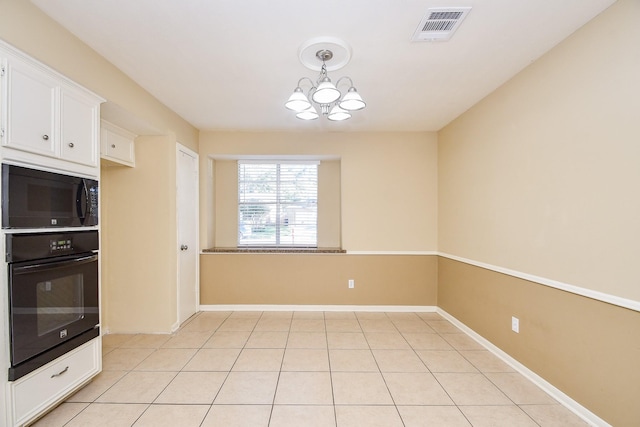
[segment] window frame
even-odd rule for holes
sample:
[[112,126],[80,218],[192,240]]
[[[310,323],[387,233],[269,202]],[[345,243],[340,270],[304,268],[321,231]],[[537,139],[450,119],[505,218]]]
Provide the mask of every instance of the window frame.
[[[318,221],[319,170],[320,160],[298,160],[292,159],[288,160],[278,159],[239,159],[237,162],[238,183],[237,192],[237,214],[238,218],[237,235],[237,247],[240,249],[264,249],[268,250],[289,249],[318,249]],[[282,243],[282,228],[285,224],[282,222],[281,213],[283,204],[282,189],[283,183],[287,183],[294,182],[282,179],[281,165],[311,165],[315,166],[314,185],[315,183],[313,205],[315,208],[313,214],[315,221],[313,225],[313,231],[314,243],[295,244],[291,243]],[[242,196],[243,186],[246,181],[241,179],[241,170],[242,166],[248,164],[271,165],[276,165],[276,177],[275,181],[276,185],[275,198],[274,202],[257,202],[248,203],[242,201]],[[246,206],[252,204],[270,206],[275,213],[276,217],[274,224],[275,230],[275,243],[242,243],[242,230],[247,225],[245,220],[243,220],[243,212],[242,205]]]

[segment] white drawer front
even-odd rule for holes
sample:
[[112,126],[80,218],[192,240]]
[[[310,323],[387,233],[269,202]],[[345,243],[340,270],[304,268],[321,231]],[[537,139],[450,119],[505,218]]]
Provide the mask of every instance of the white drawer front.
[[13,395],[14,420],[16,425],[20,425],[38,415],[57,402],[75,388],[98,373],[101,367],[100,358],[101,351],[100,338],[97,338],[70,352],[38,370],[11,384]]
[[135,158],[134,139],[137,136],[104,120],[101,123],[101,158],[123,165],[133,167],[135,166]]
[[106,154],[110,157],[128,162],[133,162],[133,141],[129,140],[123,136],[113,133],[111,133],[107,142]]

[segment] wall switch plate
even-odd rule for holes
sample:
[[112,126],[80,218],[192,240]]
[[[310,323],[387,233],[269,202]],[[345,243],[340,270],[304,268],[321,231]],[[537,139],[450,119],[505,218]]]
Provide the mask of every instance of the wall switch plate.
[[354,287],[355,281],[353,279],[349,279],[348,282],[348,287],[349,289],[353,289]]
[[513,332],[519,333],[519,319],[515,317],[512,317],[511,328]]

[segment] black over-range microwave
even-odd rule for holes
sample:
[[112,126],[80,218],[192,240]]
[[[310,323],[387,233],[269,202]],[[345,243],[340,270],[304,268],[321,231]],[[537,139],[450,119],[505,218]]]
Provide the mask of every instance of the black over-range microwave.
[[98,225],[98,181],[81,177],[66,175],[6,164],[2,164],[2,228],[88,227]]

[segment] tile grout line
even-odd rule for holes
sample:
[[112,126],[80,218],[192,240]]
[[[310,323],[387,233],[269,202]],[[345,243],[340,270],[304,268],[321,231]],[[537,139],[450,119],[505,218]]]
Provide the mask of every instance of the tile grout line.
[[[277,378],[274,390],[274,394],[272,400],[271,408],[267,425],[268,426],[270,425],[273,416],[273,412],[275,408],[275,403],[279,384],[285,357],[287,345],[289,338],[291,330],[291,325],[293,321],[293,312],[289,323],[289,327],[287,333],[287,338],[284,345],[285,345],[280,363],[280,367]],[[247,341],[248,342],[253,332],[253,330]],[[261,319],[264,314],[264,311],[260,317]],[[256,324],[256,327],[259,322],[260,318]],[[255,326],[254,330],[255,332]]]
[[[479,350],[469,349],[465,350],[461,348],[457,348],[450,343],[446,340],[445,335],[450,335],[446,333],[437,332],[443,339],[449,343],[452,347],[459,355],[470,363],[477,369],[478,373],[497,389],[500,393],[531,420],[535,424],[539,426],[540,424],[537,422],[512,399],[507,394],[507,393],[487,376],[485,371],[476,367],[476,366],[461,353],[461,351],[487,351],[485,350]],[[460,409],[460,405],[456,404],[460,411],[465,417],[471,423],[466,414]],[[504,406],[502,405],[481,405],[484,406]],[[477,405],[461,405],[463,406],[479,406]],[[462,332],[463,335],[468,337],[468,335]]]
[[[384,374],[381,369],[378,361],[375,356],[375,353],[371,349],[374,360],[379,371],[386,388],[389,395],[400,420],[403,426],[406,426],[404,420],[392,393],[388,385],[387,380]],[[404,336],[393,322],[389,317],[387,313],[385,313],[385,318],[392,324],[395,329],[400,335],[407,345],[412,348]]]
[[[442,389],[452,401],[455,407],[458,411],[464,418],[469,424],[471,426],[473,425],[471,421],[468,417],[460,408],[460,406],[454,399],[434,373],[432,372],[433,377]],[[453,351],[457,354],[464,358],[463,354],[460,354],[459,350],[454,347],[444,338],[440,332],[433,328],[436,333],[439,336],[452,347]],[[478,369],[479,373],[481,371]]]
[[484,371],[480,370],[479,370],[483,377],[498,389],[508,400],[512,402],[515,407],[516,407],[524,414],[533,422],[537,425],[540,426],[540,424],[533,419],[528,413],[521,408],[520,404],[516,403],[505,391],[488,377]]
[[[162,394],[171,384],[183,370],[202,348],[204,343],[197,348],[195,353],[185,363],[172,379],[158,394],[151,403],[148,404],[147,408],[143,411],[132,425],[136,425],[134,424],[143,417],[143,416],[152,406]],[[172,333],[173,337],[168,340],[167,343],[178,334],[180,330],[185,328],[194,321],[197,317],[201,317],[199,312],[196,316],[192,316],[192,318],[182,326],[174,333]],[[209,338],[210,339],[220,327],[231,315],[227,315],[214,330],[210,333]],[[213,406],[214,398],[211,405],[206,405],[210,407],[206,412],[201,423],[205,421],[204,420]],[[220,387],[220,388],[216,394],[217,395],[222,387],[228,376],[228,372]],[[166,342],[154,350],[154,352],[160,350]],[[139,366],[145,359],[135,366]],[[150,357],[152,353],[147,357]]]
[[[207,417],[212,411],[214,407],[214,403],[220,392],[223,386],[227,380],[231,371],[231,369],[237,360],[240,354],[239,352],[237,357],[236,355],[236,359],[226,374],[210,404],[208,409],[204,415],[202,420],[200,423],[201,427]],[[209,338],[200,348],[200,350],[204,348],[203,346],[211,339],[224,323],[231,315],[231,313],[226,316],[214,330]]]
[[[450,394],[440,382],[436,376],[432,371],[427,364],[420,356],[417,352],[417,349],[407,341],[407,342],[414,353],[420,360],[436,382],[451,401],[456,408],[465,418],[471,425],[471,423],[460,409]],[[439,332],[429,324],[427,320],[420,316],[417,317],[428,327],[433,330],[435,335],[441,336]],[[399,331],[402,336],[406,339],[403,332]]]
[[327,323],[326,313],[323,311],[324,325],[324,333],[326,345],[326,353],[328,365],[329,373],[330,385],[332,401],[333,415],[335,426],[338,425],[336,405],[334,388],[333,381],[333,370],[332,370],[330,354],[329,349],[329,341]]

